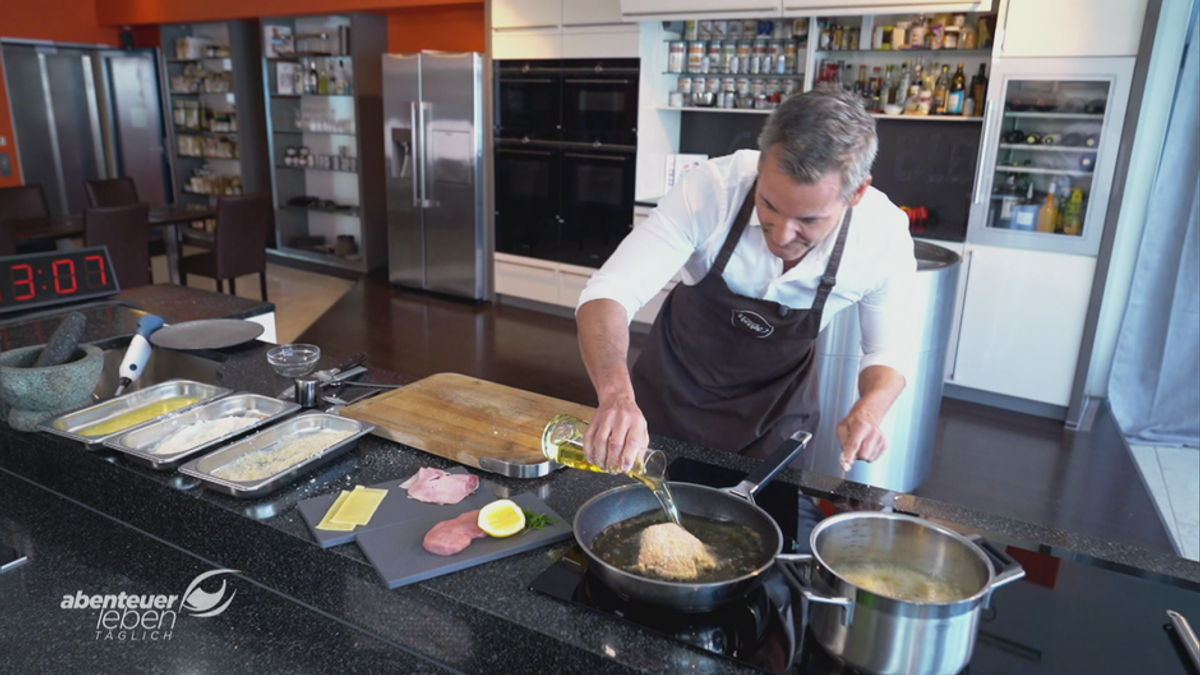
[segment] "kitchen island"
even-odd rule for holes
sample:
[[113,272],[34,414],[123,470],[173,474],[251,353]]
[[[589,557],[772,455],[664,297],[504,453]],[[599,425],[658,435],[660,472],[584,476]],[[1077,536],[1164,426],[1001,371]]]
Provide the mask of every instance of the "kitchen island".
[[[103,452],[86,452],[78,444],[43,434],[21,434],[5,427],[0,432],[0,535],[30,555],[27,563],[0,576],[0,649],[13,672],[154,672],[645,673],[754,673],[763,671],[699,650],[609,615],[599,614],[530,590],[530,586],[571,544],[543,548],[389,591],[355,544],[320,549],[294,505],[313,496],[409,477],[423,466],[451,469],[455,463],[371,436],[363,439],[357,450],[264,498],[239,501]],[[1127,672],[1125,664],[1142,666],[1143,672],[1184,672],[1161,628],[1168,607],[1200,619],[1200,565],[1168,554],[788,469],[776,480],[800,487],[806,493],[867,508],[891,508],[948,522],[1027,552],[1028,580],[996,591],[996,612],[1022,625],[1050,627],[1025,638],[995,628],[976,645],[976,653],[1019,654],[1014,666],[977,672]],[[199,573],[217,568],[239,570],[239,577],[224,577],[236,593],[225,613],[209,618],[180,615],[169,640],[121,638],[97,627],[97,612],[61,609],[62,597],[77,594],[181,594]],[[478,472],[485,488],[501,496],[532,491],[568,520],[588,498],[628,479],[564,469],[537,480],[510,479]],[[200,355],[214,361],[216,385],[275,396],[289,384],[266,365],[264,344]],[[742,472],[753,469],[753,460],[657,438],[670,459],[683,457]],[[1025,620],[1008,610],[1045,591],[1046,585],[1060,588],[1042,612]],[[368,380],[405,382],[404,375],[371,371]],[[1091,660],[1076,664],[1072,644],[1087,644]],[[1113,634],[1101,641],[1093,636],[1101,625]],[[1115,578],[1122,593],[1104,594]],[[1088,587],[1100,596],[1088,601]]]

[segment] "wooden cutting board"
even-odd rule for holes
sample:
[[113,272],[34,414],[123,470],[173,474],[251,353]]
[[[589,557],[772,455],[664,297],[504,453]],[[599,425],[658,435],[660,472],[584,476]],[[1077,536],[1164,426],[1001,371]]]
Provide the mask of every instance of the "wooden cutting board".
[[570,414],[590,421],[595,411],[589,407],[455,373],[439,373],[403,387],[346,407],[340,415],[374,423],[376,435],[470,466],[500,473],[494,465],[480,458],[491,458],[515,465],[540,465],[546,462],[540,447],[542,431],[549,420],[557,414]]

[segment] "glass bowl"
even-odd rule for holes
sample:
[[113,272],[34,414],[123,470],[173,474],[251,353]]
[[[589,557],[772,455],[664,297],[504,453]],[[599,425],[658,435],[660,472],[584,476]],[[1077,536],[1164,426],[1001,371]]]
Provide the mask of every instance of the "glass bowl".
[[267,360],[279,375],[289,378],[297,378],[308,374],[312,371],[320,357],[320,348],[310,344],[285,344],[270,349],[267,353]]

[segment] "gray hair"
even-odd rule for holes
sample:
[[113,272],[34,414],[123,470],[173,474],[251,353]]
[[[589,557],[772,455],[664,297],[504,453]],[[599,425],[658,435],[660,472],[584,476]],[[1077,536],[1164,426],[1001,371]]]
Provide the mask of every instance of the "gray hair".
[[765,154],[769,148],[778,144],[777,157],[783,170],[800,184],[815,184],[831,171],[837,171],[842,177],[842,200],[848,200],[868,178],[878,150],[875,119],[867,113],[859,96],[835,86],[820,86],[814,90],[787,98],[769,117],[758,139],[760,151]]

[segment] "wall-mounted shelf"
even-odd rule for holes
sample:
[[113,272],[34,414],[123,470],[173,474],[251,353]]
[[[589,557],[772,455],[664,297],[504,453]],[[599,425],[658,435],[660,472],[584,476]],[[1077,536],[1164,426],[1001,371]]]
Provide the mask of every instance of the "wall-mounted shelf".
[[1096,153],[1098,148],[1081,146],[1042,145],[1016,144],[1002,143],[998,145],[1002,149],[1041,152],[1089,153]]
[[1044,168],[1033,167],[995,166],[996,172],[1050,175],[1063,175],[1077,177],[1092,177],[1095,172],[1087,171],[1048,169]]
[[1087,120],[1100,122],[1104,120],[1105,114],[1079,113],[1035,112],[1023,112],[1011,111],[1005,110],[1004,117],[1017,118],[1050,119],[1059,120]]

